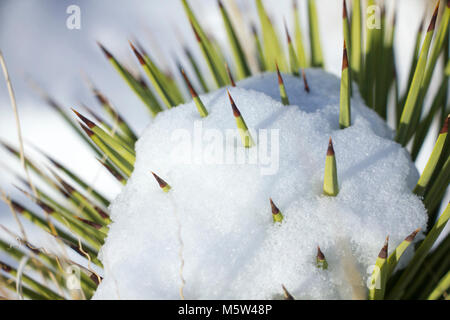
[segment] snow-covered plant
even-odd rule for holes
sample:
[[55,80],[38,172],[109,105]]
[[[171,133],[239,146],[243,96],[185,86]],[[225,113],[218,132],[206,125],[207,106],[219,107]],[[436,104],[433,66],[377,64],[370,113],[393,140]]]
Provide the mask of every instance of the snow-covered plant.
[[[381,10],[381,28],[363,28],[365,8],[361,0],[353,0],[349,12],[343,0],[343,41],[342,72],[340,80],[322,70],[324,66],[315,0],[308,0],[309,44],[305,41],[295,0],[292,9],[294,34],[285,23],[285,35],[279,36],[261,0],[255,0],[261,28],[252,27],[255,56],[250,56],[242,44],[238,28],[222,2],[218,3],[233,55],[228,58],[204,29],[186,0],[181,0],[209,72],[205,74],[187,46],[185,52],[189,67],[177,62],[181,81],[177,82],[169,70],[164,70],[138,42],[129,44],[147,78],[130,71],[99,42],[100,47],[107,59],[142,102],[154,119],[139,138],[102,92],[91,83],[91,87],[106,115],[99,115],[88,109],[91,119],[74,109],[75,117],[49,96],[44,96],[48,102],[92,149],[100,162],[125,188],[111,204],[109,197],[47,154],[45,168],[15,147],[2,142],[5,149],[23,161],[25,171],[31,171],[41,179],[39,184],[18,174],[22,191],[43,210],[44,215],[7,196],[2,197],[19,221],[24,217],[54,237],[61,248],[78,253],[83,262],[78,264],[59,250],[47,250],[3,228],[11,236],[20,240],[18,247],[0,239],[0,252],[18,261],[26,259],[30,269],[22,269],[0,261],[0,294],[10,295],[19,288],[20,295],[28,299],[153,298],[220,299],[224,298],[349,299],[445,299],[450,286],[449,235],[436,244],[450,216],[450,208],[443,200],[450,177],[447,98],[449,69],[449,38],[450,0],[443,0],[441,21],[438,25],[439,1],[424,35],[419,29],[407,90],[403,93],[398,90],[394,49],[395,19],[387,22],[385,9]],[[413,164],[436,120],[442,127],[426,167],[420,177]],[[430,85],[441,55],[445,61],[441,85],[435,96],[430,97]],[[368,0],[365,6],[381,5],[374,0]],[[427,97],[432,101],[430,108],[425,103]],[[395,132],[386,124],[394,122]],[[184,95],[186,87],[192,101]]]

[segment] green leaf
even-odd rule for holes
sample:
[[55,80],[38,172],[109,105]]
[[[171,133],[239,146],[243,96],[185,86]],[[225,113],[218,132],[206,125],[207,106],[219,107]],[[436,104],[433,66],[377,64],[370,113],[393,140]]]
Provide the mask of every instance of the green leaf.
[[421,52],[410,89],[409,90],[408,94],[402,114],[399,127],[397,131],[396,140],[398,142],[404,147],[408,141],[408,132],[412,129],[414,113],[421,107],[416,104],[421,90],[427,63],[428,53],[429,52],[434,32],[436,19],[437,19],[438,7],[436,7],[422,46]]
[[219,6],[221,12],[225,27],[236,65],[238,75],[238,79],[243,79],[251,75],[250,69],[248,65],[247,60],[237,35],[234,29],[230,19],[227,11],[223,5],[221,0],[218,0]]
[[407,285],[413,281],[415,276],[419,270],[428,253],[439,236],[447,223],[450,217],[450,204],[448,204],[445,210],[440,217],[427,236],[420,245],[417,249],[412,259],[404,271],[388,296],[388,299],[400,299],[404,293]]
[[319,26],[319,22],[315,0],[308,0],[308,6],[309,28],[310,39],[311,57],[311,66],[315,67],[324,68],[324,61],[321,44]]

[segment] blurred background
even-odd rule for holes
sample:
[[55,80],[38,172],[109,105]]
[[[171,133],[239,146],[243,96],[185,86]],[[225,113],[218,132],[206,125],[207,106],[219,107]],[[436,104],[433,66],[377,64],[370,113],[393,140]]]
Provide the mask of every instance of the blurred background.
[[[99,40],[121,61],[134,70],[138,70],[137,62],[126,42],[130,39],[138,39],[154,58],[167,68],[174,68],[171,57],[178,57],[183,61],[181,47],[186,44],[199,58],[201,54],[184,13],[180,0],[70,0],[0,0],[0,47],[6,60],[16,95],[26,150],[31,155],[35,154],[32,145],[36,146],[76,171],[86,180],[108,192],[111,199],[120,191],[120,185],[107,174],[84,145],[30,85],[30,81],[36,82],[65,108],[75,107],[79,110],[82,103],[94,109],[99,108],[83,77],[89,77],[107,96],[138,133],[151,121],[148,112],[107,61],[95,43]],[[400,90],[404,91],[414,48],[415,34],[424,15],[429,19],[436,1],[426,0],[390,0],[386,2],[389,17],[394,6],[398,8],[396,42],[398,74],[401,84]],[[317,0],[326,70],[340,76],[342,49],[342,0]],[[204,27],[226,48],[226,37],[216,0],[189,0]],[[16,125],[3,76],[0,80],[0,139],[18,145]],[[11,173],[15,171],[22,172],[20,166],[1,148],[0,155],[0,188],[17,199],[24,199],[13,184],[17,182]],[[248,36],[249,22],[258,22],[254,0],[224,0],[225,4],[235,16],[236,21],[242,21],[242,38]],[[264,3],[277,27],[281,29],[284,18],[290,26],[292,18],[292,0],[265,0]],[[66,19],[70,16],[65,10],[71,5],[78,5],[81,10],[81,29],[70,30],[66,26]],[[6,204],[0,203],[0,223],[17,232],[17,227]],[[306,1],[298,0],[304,35],[307,36]],[[429,156],[430,149],[425,147],[418,161],[419,172],[423,168],[425,159]],[[240,8],[240,17],[233,8]],[[435,144],[432,136],[429,145]]]

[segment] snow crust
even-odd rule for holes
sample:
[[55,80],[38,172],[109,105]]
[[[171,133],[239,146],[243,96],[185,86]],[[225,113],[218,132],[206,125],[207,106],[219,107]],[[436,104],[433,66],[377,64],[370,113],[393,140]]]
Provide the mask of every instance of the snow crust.
[[[245,151],[240,141],[217,143],[227,130],[236,130],[236,124],[225,89],[200,96],[210,115],[201,119],[193,102],[160,113],[148,126],[136,145],[137,161],[131,178],[111,206],[113,223],[100,255],[105,267],[104,279],[95,295],[95,299],[179,299],[181,288],[185,299],[272,299],[282,297],[282,284],[298,299],[347,299],[363,297],[369,268],[373,265],[385,239],[389,235],[389,253],[409,234],[417,228],[426,226],[426,212],[421,202],[411,191],[419,176],[406,151],[392,141],[393,133],[379,117],[365,106],[355,87],[352,102],[352,126],[344,130],[338,128],[340,79],[321,70],[307,69],[306,74],[311,92],[305,92],[302,79],[283,74],[291,106],[283,106],[280,101],[276,75],[268,73],[239,82],[238,87],[229,89],[258,146]],[[323,175],[328,141],[332,136],[336,157],[340,192],[336,198],[322,196]],[[256,163],[221,162],[217,145],[223,145],[225,159],[228,151],[250,153],[252,149],[259,152]],[[281,224],[273,224],[269,197],[273,200],[285,217]],[[328,271],[316,268],[317,245],[321,248],[329,264]],[[173,187],[169,193],[163,193],[153,177],[152,170]],[[191,143],[182,138],[189,134]]]

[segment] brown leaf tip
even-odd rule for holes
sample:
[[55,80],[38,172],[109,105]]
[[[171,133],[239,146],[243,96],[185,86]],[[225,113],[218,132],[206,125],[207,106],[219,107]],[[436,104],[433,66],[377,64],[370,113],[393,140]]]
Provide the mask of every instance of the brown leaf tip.
[[84,223],[85,224],[90,226],[96,229],[97,230],[101,229],[102,227],[103,226],[99,224],[89,220],[82,218],[78,216],[75,216],[76,219]]
[[275,63],[277,72],[278,80],[278,84],[280,85],[284,85],[284,82],[282,77],[277,63]]
[[317,259],[321,261],[324,261],[325,259],[325,257],[319,246],[317,248]]
[[71,185],[66,182],[60,177],[53,172],[52,172],[55,177],[57,180],[68,193],[71,194],[74,192],[75,192],[75,190]]
[[188,87],[190,93],[192,97],[192,98],[196,98],[198,95],[194,88],[193,87],[190,81],[185,73],[184,69],[181,68],[180,70],[183,77]]
[[333,145],[332,138],[330,137],[328,146],[327,155],[328,156],[334,156],[335,154],[335,153]]
[[109,103],[108,99],[98,90],[96,89],[94,89],[94,94],[97,99],[101,105],[108,105]]
[[347,19],[348,16],[347,11],[346,1],[344,0],[343,1],[343,19]]
[[378,256],[381,259],[386,259],[388,254],[388,246],[389,236],[388,236],[385,241],[384,245],[380,252]]
[[200,43],[202,42],[202,41],[192,21],[190,19],[190,23],[192,28],[197,41]]
[[90,128],[92,128],[96,126],[95,123],[94,123],[75,110],[76,109],[71,108],[71,109],[80,119],[81,120]]
[[280,213],[280,211],[277,206],[276,206],[271,198],[270,199],[270,203],[273,216],[274,215],[276,215]]
[[232,97],[231,96],[230,92],[227,90],[228,95],[233,112],[234,117],[236,117],[236,118],[241,116],[241,114],[234,101]]
[[223,7],[224,9],[223,4],[221,0],[216,1],[218,2],[218,5],[220,9],[223,9]]
[[8,273],[12,271],[12,268],[8,265],[0,261],[0,269],[3,270],[3,271]]
[[91,137],[94,135],[94,132],[90,130],[80,122],[79,123],[80,126],[88,136]]
[[154,177],[162,190],[163,189],[168,185],[166,182],[153,172],[151,172]]
[[[438,2],[435,9],[429,26],[427,32],[434,31],[438,14],[440,2],[439,0]],[[448,6],[448,3],[447,4]]]
[[103,167],[107,169],[110,174],[114,176],[117,180],[121,182],[124,181],[124,178],[116,171],[111,168],[106,162],[102,160],[97,158],[97,160],[101,163]]
[[11,200],[11,204],[13,208],[16,212],[21,214],[26,211],[25,208],[20,205],[20,204],[13,200]]
[[235,84],[234,79],[233,77],[230,69],[228,63],[225,63],[225,66],[229,79],[232,86],[232,87],[236,87],[236,82]]
[[284,26],[287,39],[289,45],[290,44],[291,44],[292,41],[289,33],[287,25],[286,20],[284,20]]
[[130,40],[129,43],[134,53],[138,59],[140,64],[143,65],[145,64],[145,61],[142,55],[136,48]]
[[54,212],[53,208],[52,208],[48,205],[42,201],[38,199],[36,199],[36,204],[43,210],[48,214],[53,214]]
[[304,84],[304,88],[307,93],[311,92],[310,91],[310,89],[307,81],[306,74],[303,68],[302,70],[302,76]]
[[420,232],[421,229],[419,228],[417,229],[405,238],[405,241],[411,242],[415,239],[416,235]]
[[99,42],[97,40],[97,43],[100,48],[108,59],[109,59],[113,58],[112,54]]
[[294,300],[294,298],[289,292],[284,285],[282,285],[282,289],[284,294],[285,300]]
[[97,206],[94,206],[94,208],[99,214],[103,219],[109,219],[109,214],[107,213],[101,208]]
[[444,134],[448,133],[448,124],[450,116],[450,115],[448,115],[440,132],[440,134]]

